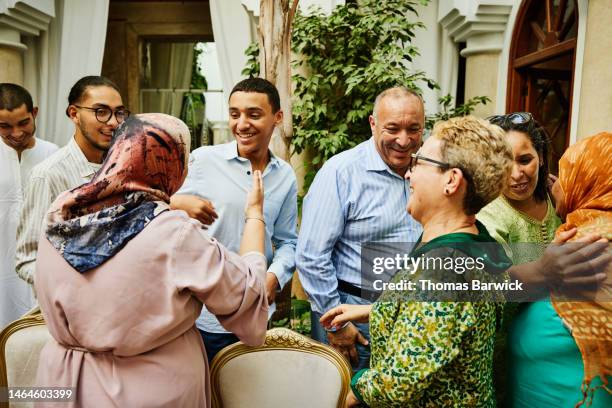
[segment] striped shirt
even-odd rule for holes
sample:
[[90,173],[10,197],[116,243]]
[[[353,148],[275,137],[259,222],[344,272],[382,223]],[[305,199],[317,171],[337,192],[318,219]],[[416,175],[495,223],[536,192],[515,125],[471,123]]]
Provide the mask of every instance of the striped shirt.
[[16,267],[17,274],[27,282],[33,283],[35,266],[39,239],[46,215],[50,206],[60,193],[74,188],[89,181],[102,164],[89,163],[73,137],[69,143],[32,169],[29,182],[25,191],[24,200],[17,232]]
[[390,169],[380,156],[374,143],[374,138],[329,159],[318,172],[303,202],[302,218],[296,253],[296,264],[302,285],[312,302],[314,312],[323,313],[341,303],[337,288],[339,279],[359,287],[361,283],[361,244],[369,242],[416,242],[422,230],[421,225],[409,216],[406,209],[409,196],[408,182]]

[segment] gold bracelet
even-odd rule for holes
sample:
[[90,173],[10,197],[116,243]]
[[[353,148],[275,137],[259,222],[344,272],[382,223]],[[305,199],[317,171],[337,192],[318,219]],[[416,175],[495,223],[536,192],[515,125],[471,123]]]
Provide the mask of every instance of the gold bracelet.
[[265,227],[266,225],[266,223],[264,219],[259,217],[246,217],[245,220],[245,224],[247,220],[252,219],[261,221],[264,225]]

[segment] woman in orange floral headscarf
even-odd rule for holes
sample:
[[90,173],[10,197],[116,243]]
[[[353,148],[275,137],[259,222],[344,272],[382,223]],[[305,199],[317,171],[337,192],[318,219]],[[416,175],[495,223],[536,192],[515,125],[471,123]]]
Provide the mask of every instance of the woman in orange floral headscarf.
[[[557,212],[566,222],[557,229],[557,234],[575,227],[578,231],[574,239],[587,234],[594,233],[611,240],[612,233],[612,133],[603,132],[594,136],[584,139],[567,149],[559,163],[559,178],[552,189],[557,205]],[[580,351],[584,365],[584,380],[582,388],[584,399],[577,404],[589,403],[600,398],[611,398],[602,391],[595,394],[596,390],[602,388],[612,395],[612,390],[609,383],[612,372],[612,271],[608,270],[608,278],[589,301],[561,301],[559,296],[553,296],[553,304],[556,311],[571,330],[572,335]],[[598,377],[600,384],[596,385],[594,380]]]

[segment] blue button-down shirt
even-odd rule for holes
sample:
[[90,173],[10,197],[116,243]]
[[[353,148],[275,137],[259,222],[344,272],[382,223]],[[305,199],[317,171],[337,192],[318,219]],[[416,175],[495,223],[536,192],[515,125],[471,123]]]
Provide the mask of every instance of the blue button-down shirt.
[[296,262],[301,283],[311,300],[313,310],[322,313],[340,304],[337,288],[339,278],[358,287],[361,283],[361,244],[369,242],[416,242],[422,231],[420,224],[410,217],[406,209],[409,196],[408,182],[391,170],[378,154],[373,137],[352,149],[341,153],[328,160],[318,172],[304,200],[301,225],[296,254]]
[[[218,217],[208,229],[208,233],[230,250],[239,252],[244,224],[244,212],[247,194],[252,185],[252,170],[250,161],[238,155],[236,141],[225,144],[201,147],[193,151],[190,156],[189,170],[187,178],[177,194],[193,194],[209,200],[213,203]],[[271,159],[263,173],[264,195],[264,216],[266,224],[265,239],[265,255],[268,261],[268,271],[275,274],[281,287],[289,281],[295,268],[295,250],[297,238],[297,187],[295,174],[291,166],[270,153]],[[204,308],[195,325],[202,330],[218,333],[226,332],[211,313]]]

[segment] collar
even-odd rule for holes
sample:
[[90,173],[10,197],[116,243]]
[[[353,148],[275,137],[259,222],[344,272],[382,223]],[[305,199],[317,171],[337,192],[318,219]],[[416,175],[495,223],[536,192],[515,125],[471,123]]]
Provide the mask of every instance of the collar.
[[[238,154],[237,142],[235,140],[221,145],[222,153],[222,157],[229,161],[230,160],[236,159],[240,161],[247,161],[247,159],[240,156]],[[268,152],[270,156],[270,160],[269,164],[273,166],[280,166],[280,161],[276,155],[274,155],[272,151],[268,148]]]
[[67,146],[67,150],[74,160],[76,165],[77,165],[79,174],[81,177],[88,178],[90,177],[101,168],[101,164],[89,162],[80,148],[73,136]]
[[493,239],[484,225],[478,220],[476,220],[476,226],[478,230],[478,235],[470,233],[461,232],[442,235],[426,243],[422,243],[422,233],[416,243],[415,247],[410,256],[415,258],[425,254],[430,251],[437,248],[454,248],[474,258],[481,257],[489,269],[494,272],[503,272],[512,266],[512,262],[505,253],[503,246]]

